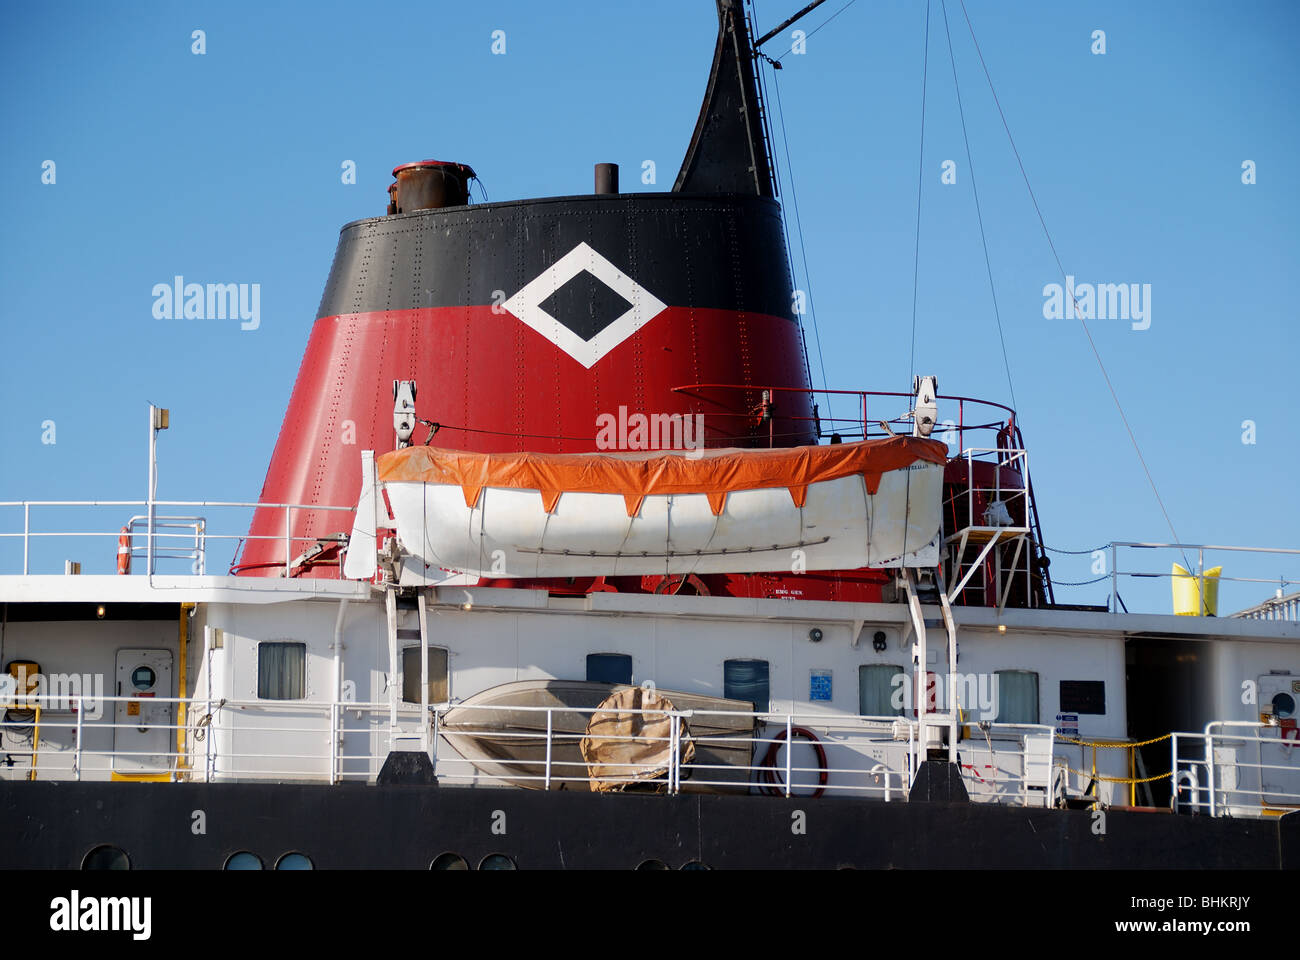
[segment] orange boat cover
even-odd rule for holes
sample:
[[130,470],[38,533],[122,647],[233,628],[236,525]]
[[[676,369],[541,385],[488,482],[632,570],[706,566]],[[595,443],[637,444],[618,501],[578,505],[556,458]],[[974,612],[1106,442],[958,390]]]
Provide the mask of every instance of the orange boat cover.
[[803,507],[808,484],[861,475],[870,494],[876,494],[883,472],[905,468],[918,461],[946,464],[947,446],[936,440],[901,436],[841,444],[752,450],[654,451],[625,453],[554,454],[528,452],[491,454],[413,446],[377,457],[378,476],[381,482],[429,483],[461,486],[467,507],[474,508],[483,487],[539,490],[547,513],[553,512],[562,492],[623,494],[629,516],[636,516],[646,495],[707,493],[714,515],[720,514],[730,491],[787,487],[797,507]]

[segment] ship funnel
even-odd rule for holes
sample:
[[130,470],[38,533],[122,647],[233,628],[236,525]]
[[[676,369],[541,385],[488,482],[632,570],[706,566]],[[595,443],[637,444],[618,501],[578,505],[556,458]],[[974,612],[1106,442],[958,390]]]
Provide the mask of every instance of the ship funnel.
[[[468,165],[445,161],[425,160],[400,165],[394,168],[396,209],[392,212],[402,213],[453,206],[465,206],[468,202],[468,181],[476,175]],[[390,197],[395,195],[390,186]]]
[[[780,208],[775,199],[753,59],[741,0],[718,0],[718,38],[695,133],[673,191],[620,193],[617,164],[596,164],[593,194],[467,204],[472,170],[465,164],[428,159],[396,166],[386,216],[369,216],[344,225],[262,492],[234,573],[338,578],[337,539],[363,482],[358,452],[384,453],[436,437],[440,448],[483,453],[579,453],[814,444],[818,435]],[[365,531],[385,529],[386,507],[377,518],[359,518]],[[418,410],[413,386],[407,403],[400,385],[419,382]],[[322,548],[300,564],[292,560],[320,544]]]

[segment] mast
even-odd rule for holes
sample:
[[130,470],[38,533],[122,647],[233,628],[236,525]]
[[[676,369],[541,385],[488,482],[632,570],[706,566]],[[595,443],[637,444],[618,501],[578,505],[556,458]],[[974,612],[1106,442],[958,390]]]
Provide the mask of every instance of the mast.
[[764,197],[774,197],[776,193],[753,57],[753,47],[740,0],[718,0],[719,31],[704,101],[680,171],[673,186],[674,193],[753,194]]

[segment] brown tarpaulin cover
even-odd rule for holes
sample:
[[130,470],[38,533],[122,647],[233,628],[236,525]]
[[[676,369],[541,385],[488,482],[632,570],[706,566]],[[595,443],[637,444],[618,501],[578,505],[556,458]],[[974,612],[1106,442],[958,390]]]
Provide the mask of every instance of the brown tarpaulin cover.
[[[671,711],[675,709],[671,701],[656,692],[638,686],[617,691],[604,700],[592,716],[580,745],[581,753],[588,766],[591,789],[598,792],[621,791],[634,784],[660,779],[666,775],[671,751],[671,718],[665,713],[638,713],[629,711]],[[688,763],[694,758],[694,745],[688,738],[686,721],[682,718],[679,722],[680,763]]]
[[484,487],[539,490],[546,512],[553,512],[562,492],[624,494],[629,517],[637,515],[645,495],[707,493],[714,515],[720,514],[730,491],[787,487],[797,507],[804,506],[807,485],[861,474],[869,494],[876,494],[882,473],[910,466],[917,461],[944,464],[947,458],[947,445],[935,440],[901,436],[852,443],[757,450],[722,449],[685,453],[677,450],[610,454],[480,453],[414,446],[384,454],[377,459],[379,479],[384,482],[417,482],[461,486],[467,507],[475,506]]

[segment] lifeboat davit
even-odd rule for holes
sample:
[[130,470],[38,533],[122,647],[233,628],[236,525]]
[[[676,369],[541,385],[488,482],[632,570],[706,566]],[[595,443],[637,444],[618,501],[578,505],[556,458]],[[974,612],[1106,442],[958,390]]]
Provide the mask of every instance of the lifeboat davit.
[[[946,446],[938,441],[913,437],[893,437],[854,443],[759,450],[726,449],[592,454],[482,453],[413,446],[375,457],[363,452],[363,480],[352,544],[373,544],[377,529],[394,526],[405,554],[425,568],[423,582],[439,582],[451,571],[500,579],[516,578],[811,571],[893,566],[932,566],[937,562]],[[374,575],[373,549],[350,550],[344,576],[363,578]]]

